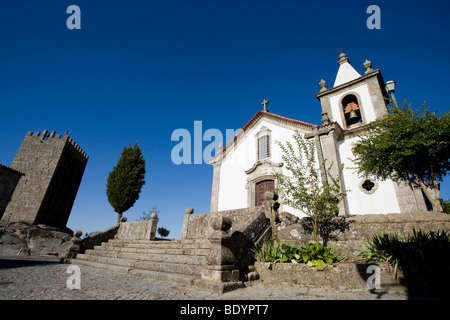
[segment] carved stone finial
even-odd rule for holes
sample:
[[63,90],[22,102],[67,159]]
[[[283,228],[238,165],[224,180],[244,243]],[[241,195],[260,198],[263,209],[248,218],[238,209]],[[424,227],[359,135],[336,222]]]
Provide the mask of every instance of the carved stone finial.
[[326,112],[322,114],[322,118],[321,120],[323,124],[325,124],[330,123],[330,119],[327,113]]
[[226,231],[230,229],[232,224],[231,219],[228,217],[223,216],[219,216],[212,219],[211,218],[210,224],[213,229],[217,231]]
[[320,92],[326,91],[327,89],[327,84],[323,78],[319,83],[319,84],[321,88]]
[[80,230],[78,230],[74,232],[73,237],[80,238],[82,234],[82,231]]
[[264,194],[264,200],[270,200],[268,201],[272,200],[276,201],[278,198],[278,194],[270,190],[267,190]]
[[340,60],[338,62],[339,65],[341,65],[346,62],[350,62],[349,61],[345,53],[342,52],[342,54],[341,52],[339,56]]
[[192,207],[188,207],[186,210],[186,214],[193,214],[194,210]]
[[366,70],[365,74],[366,72],[366,74],[373,71],[372,66],[372,64],[370,60],[369,62],[366,58],[366,60],[363,65],[364,65],[364,66]]

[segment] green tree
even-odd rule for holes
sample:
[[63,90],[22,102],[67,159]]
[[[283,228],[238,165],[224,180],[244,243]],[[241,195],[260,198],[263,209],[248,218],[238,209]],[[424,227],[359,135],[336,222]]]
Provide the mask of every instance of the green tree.
[[[315,145],[313,139],[307,140],[297,131],[293,135],[295,143],[295,147],[288,141],[283,145],[280,141],[275,141],[283,151],[282,158],[285,167],[288,172],[285,174],[274,171],[274,176],[277,181],[277,186],[275,190],[280,196],[283,203],[290,206],[295,209],[299,209],[312,219],[312,234],[317,242],[321,230],[339,210],[339,203],[345,197],[345,192],[341,191],[340,182],[340,178],[343,167],[340,168],[338,176],[331,175],[333,163],[327,166],[326,160],[323,166],[325,170],[324,177],[326,177],[323,182],[320,170],[317,166],[315,159]],[[323,235],[322,239],[326,240]]]
[[157,230],[158,234],[160,234],[163,238],[168,236],[170,232],[169,230],[164,228],[165,227],[159,227]]
[[[449,158],[450,154],[450,113],[446,112],[441,116],[436,112],[431,112],[424,104],[420,110],[413,110],[406,100],[401,106],[393,105],[389,106],[389,112],[385,117],[377,121],[370,130],[363,134],[360,140],[354,144],[353,148],[358,174],[369,175],[384,180],[389,178],[397,182],[417,183],[432,205],[434,211],[442,211],[439,199],[438,183],[446,175],[450,168]],[[432,187],[435,191],[435,197],[428,191]]]
[[450,213],[450,201],[448,200],[444,201],[443,199],[440,199],[440,202],[444,213]]
[[151,215],[154,213],[155,213],[159,216],[160,211],[158,210],[156,204],[154,204],[151,210],[143,211],[141,217],[139,217],[137,221],[147,221],[151,219]]
[[145,183],[144,177],[146,172],[145,167],[145,161],[142,155],[141,150],[136,142],[134,146],[124,147],[123,151],[116,165],[110,173],[107,179],[106,190],[109,203],[118,214],[117,224],[119,224],[123,213],[133,206],[139,196],[142,187]]

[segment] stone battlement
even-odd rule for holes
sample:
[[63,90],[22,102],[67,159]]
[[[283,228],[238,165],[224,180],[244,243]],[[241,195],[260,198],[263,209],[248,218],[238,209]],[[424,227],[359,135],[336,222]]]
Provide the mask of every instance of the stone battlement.
[[89,157],[87,154],[73,139],[66,135],[64,137],[60,134],[56,134],[56,133],[53,129],[50,133],[48,130],[43,130],[41,134],[41,132],[30,132],[32,131],[27,132],[26,138],[29,137],[38,138],[36,139],[51,141],[50,139],[53,139],[59,141],[66,141],[78,152],[85,158],[88,159]]

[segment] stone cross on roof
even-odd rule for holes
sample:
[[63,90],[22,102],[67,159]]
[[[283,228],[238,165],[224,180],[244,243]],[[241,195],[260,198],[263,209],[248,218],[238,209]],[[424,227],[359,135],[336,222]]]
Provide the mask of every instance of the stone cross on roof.
[[267,108],[267,104],[270,102],[268,101],[265,99],[264,99],[262,103],[260,104],[262,104],[264,108],[263,111],[268,112]]

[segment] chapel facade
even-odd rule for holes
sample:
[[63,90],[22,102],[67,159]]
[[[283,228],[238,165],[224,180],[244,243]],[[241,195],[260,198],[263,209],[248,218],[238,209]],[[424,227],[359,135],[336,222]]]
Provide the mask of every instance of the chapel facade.
[[[273,174],[274,170],[285,173],[282,160],[282,150],[274,141],[284,143],[290,141],[294,146],[293,133],[298,130],[306,139],[313,139],[316,147],[317,166],[322,168],[322,162],[333,163],[332,174],[336,176],[340,167],[344,165],[341,182],[341,189],[348,191],[340,206],[339,215],[403,213],[428,210],[426,196],[412,184],[400,184],[390,180],[381,181],[368,176],[359,176],[354,169],[352,146],[357,140],[359,134],[368,129],[369,125],[386,114],[389,96],[385,88],[385,83],[380,70],[374,70],[370,61],[364,63],[365,73],[362,75],[355,70],[345,54],[341,53],[338,60],[339,67],[333,87],[328,89],[325,80],[320,81],[320,92],[315,95],[320,102],[322,114],[322,125],[316,125],[289,118],[269,112],[267,105],[268,101],[263,100],[263,110],[257,112],[231,141],[224,147],[219,149],[215,157],[209,160],[213,167],[213,175],[211,205],[211,212],[260,206],[264,200],[264,194],[267,188],[272,189],[278,184]],[[280,198],[281,206],[279,211],[286,211],[299,217],[305,216],[304,212],[285,206]]]

